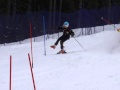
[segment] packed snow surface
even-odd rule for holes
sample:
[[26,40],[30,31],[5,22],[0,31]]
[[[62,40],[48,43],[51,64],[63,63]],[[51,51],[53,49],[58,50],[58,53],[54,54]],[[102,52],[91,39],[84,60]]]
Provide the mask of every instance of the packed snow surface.
[[[54,49],[50,48],[50,45],[53,45],[57,39],[58,38],[53,38],[46,40],[46,57],[44,54],[44,44],[43,40],[40,39],[40,41],[33,42],[33,69],[36,88],[36,90],[120,90],[120,33],[116,31],[106,31],[108,30],[94,34],[85,36],[81,36],[73,38],[71,38],[64,43],[65,49],[68,53],[66,54],[61,54],[57,55],[56,53],[60,50],[60,45],[59,45]],[[1,54],[0,61],[0,90],[9,90],[9,80],[10,54],[12,57],[12,90],[34,90],[32,80],[29,63],[28,58],[28,53],[32,54],[31,53],[31,49],[30,40],[23,40],[22,44],[17,43],[7,44],[6,45],[6,46],[1,45],[0,48],[0,56]],[[77,40],[78,42],[75,41]]]

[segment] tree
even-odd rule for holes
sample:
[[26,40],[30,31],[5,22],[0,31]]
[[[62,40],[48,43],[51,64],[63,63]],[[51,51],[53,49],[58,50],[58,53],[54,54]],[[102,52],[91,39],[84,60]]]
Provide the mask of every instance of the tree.
[[[114,5],[120,5],[120,0],[56,0],[56,2],[54,5],[54,0],[51,3],[51,0],[0,0],[0,15],[5,15],[9,16],[10,15],[14,15],[20,13],[33,12],[39,12],[44,10],[47,11],[61,11],[67,13],[73,12],[79,10],[80,8],[91,9],[98,9],[106,7],[110,7]],[[62,1],[61,6],[62,4],[61,10],[60,7],[60,2]],[[50,8],[50,4],[52,5]],[[55,9],[54,7],[55,5]]]
[[7,0],[7,3],[6,14],[8,17],[10,15],[10,11],[11,5],[11,0]]

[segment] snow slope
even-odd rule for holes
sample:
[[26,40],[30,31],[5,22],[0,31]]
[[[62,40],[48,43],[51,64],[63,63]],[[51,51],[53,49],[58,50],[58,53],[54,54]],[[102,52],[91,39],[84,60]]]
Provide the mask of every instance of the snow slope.
[[[86,36],[84,36],[76,37],[76,38],[86,50],[86,51],[83,50],[80,45],[76,42],[74,38],[72,38],[69,40],[65,42],[65,48],[68,53],[66,54],[55,55],[57,54],[55,53],[59,51],[59,44],[55,50],[50,48],[50,44],[51,45],[55,43],[56,39],[50,39],[46,41],[46,46],[47,54],[45,57],[44,52],[44,45],[43,41],[39,42],[34,42],[33,45],[34,67],[33,69],[34,73],[35,80],[36,86],[36,90],[120,90],[120,37],[120,33],[115,31],[106,31],[95,34]],[[28,53],[30,53],[30,43],[26,41],[25,40],[24,44],[15,44],[4,46],[1,45],[0,50],[0,56],[1,54],[0,61],[0,90],[8,90],[9,88],[9,58],[11,54],[12,56],[13,61],[12,72],[12,90],[34,90],[33,88],[30,70],[28,59]]]

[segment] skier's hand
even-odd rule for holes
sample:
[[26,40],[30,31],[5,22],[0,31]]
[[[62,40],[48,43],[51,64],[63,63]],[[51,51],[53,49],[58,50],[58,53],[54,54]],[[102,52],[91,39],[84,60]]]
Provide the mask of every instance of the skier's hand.
[[73,38],[75,34],[73,33],[71,33],[71,35]]

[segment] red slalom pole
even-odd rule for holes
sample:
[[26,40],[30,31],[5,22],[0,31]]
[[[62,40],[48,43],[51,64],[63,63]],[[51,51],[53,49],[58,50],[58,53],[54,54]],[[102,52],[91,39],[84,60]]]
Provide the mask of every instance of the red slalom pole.
[[109,24],[111,24],[111,23],[102,17],[100,18]]
[[[101,18],[102,20],[109,24],[112,24],[110,22],[102,17]],[[112,26],[116,29],[117,29],[114,25]]]
[[12,90],[12,56],[10,56],[10,81],[9,90]]
[[35,81],[34,80],[34,76],[32,68],[32,66],[29,53],[28,52],[28,56],[30,67],[32,78],[34,89],[35,90],[36,90]]
[[[102,20],[109,24],[111,24],[111,22],[107,20],[95,13],[94,14],[100,18]],[[116,29],[117,29],[113,24],[112,26]]]
[[31,47],[31,51],[32,63],[32,69],[33,67],[33,54],[32,41],[32,23],[30,21],[30,37]]

